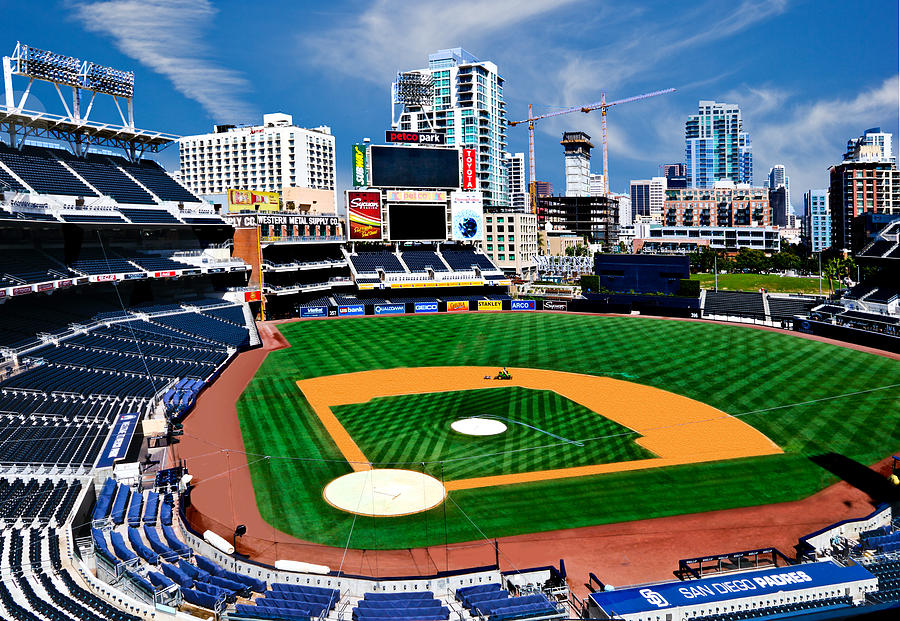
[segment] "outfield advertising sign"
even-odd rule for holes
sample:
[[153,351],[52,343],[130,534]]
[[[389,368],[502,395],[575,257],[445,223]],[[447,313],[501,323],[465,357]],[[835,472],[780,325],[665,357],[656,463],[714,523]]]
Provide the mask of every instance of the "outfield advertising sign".
[[414,305],[414,313],[429,313],[438,312],[438,305],[437,301],[433,302],[416,302]]
[[405,304],[375,304],[374,307],[374,315],[395,314],[401,314],[405,313]]
[[349,222],[349,240],[381,240],[383,236],[381,206],[381,191],[351,191],[346,192],[347,200],[347,210]]
[[511,300],[511,310],[516,311],[532,311],[536,308],[534,300]]
[[477,303],[477,311],[498,311],[502,310],[502,302],[499,300],[479,300]]
[[368,187],[366,160],[366,146],[362,144],[353,144],[352,149],[353,175],[353,187]]
[[264,192],[251,190],[227,189],[228,212],[237,212],[249,210],[258,211],[279,211],[280,205],[280,199],[277,192]]
[[543,305],[543,310],[552,311],[567,311],[567,301],[563,300],[544,300]]
[[325,317],[328,315],[327,311],[327,307],[323,306],[314,306],[310,307],[300,307],[300,317]]
[[447,312],[469,311],[469,305],[468,301],[447,301]]
[[352,305],[350,306],[342,306],[338,307],[338,312],[339,316],[357,316],[365,314],[365,310],[363,305]]

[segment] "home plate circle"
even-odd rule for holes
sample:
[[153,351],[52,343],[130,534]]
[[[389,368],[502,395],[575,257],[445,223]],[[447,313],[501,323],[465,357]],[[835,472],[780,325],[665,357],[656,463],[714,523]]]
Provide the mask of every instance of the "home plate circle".
[[361,515],[386,517],[407,515],[425,511],[441,504],[446,496],[446,490],[440,481],[428,475],[414,471],[399,469],[374,469],[350,473],[333,480],[323,489],[323,496],[329,504],[344,511]]
[[501,421],[493,419],[473,417],[457,420],[451,423],[451,428],[455,431],[462,434],[474,436],[488,436],[501,434],[507,430],[507,425]]

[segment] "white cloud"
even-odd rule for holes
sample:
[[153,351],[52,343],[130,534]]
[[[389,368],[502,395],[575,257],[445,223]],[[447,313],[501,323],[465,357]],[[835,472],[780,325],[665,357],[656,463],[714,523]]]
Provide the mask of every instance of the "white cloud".
[[399,2],[395,0],[377,0],[355,19],[315,36],[303,36],[302,43],[312,63],[346,75],[382,85],[389,83],[396,71],[418,68],[425,65],[428,53],[439,49],[486,43],[493,35],[513,35],[517,26],[526,21],[583,0],[493,0],[489,3],[478,0],[462,0],[450,3],[439,0],[420,0],[416,2]]
[[[782,104],[777,107],[778,113],[753,117],[749,127],[754,150],[755,177],[760,180],[772,164],[779,163],[784,164],[791,179],[792,201],[796,209],[802,204],[802,193],[806,190],[828,186],[827,166],[840,161],[847,139],[860,135],[865,128],[881,125],[889,127],[897,122],[897,113],[900,106],[900,78],[895,75],[886,79],[880,84],[861,91],[854,97],[847,99],[822,99],[788,107]],[[760,89],[747,89],[747,95],[742,97],[738,91],[735,96],[747,101],[749,110],[766,109],[766,97],[759,97]],[[749,114],[744,111],[745,125]]]
[[103,0],[91,2],[72,2],[70,6],[76,19],[89,31],[109,36],[121,52],[169,79],[177,90],[185,96],[198,102],[214,120],[236,122],[250,121],[257,116],[255,111],[238,93],[246,92],[251,84],[241,73],[219,66],[210,56],[210,47],[203,42],[203,31],[208,28],[217,11],[208,0]]

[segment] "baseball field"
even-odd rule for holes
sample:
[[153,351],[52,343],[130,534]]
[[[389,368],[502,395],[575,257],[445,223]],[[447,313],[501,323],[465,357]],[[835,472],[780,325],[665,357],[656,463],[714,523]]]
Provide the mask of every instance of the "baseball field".
[[[806,497],[836,480],[813,459],[834,452],[868,465],[887,455],[900,444],[900,361],[785,334],[709,323],[635,318],[530,313],[474,314],[388,317],[295,322],[279,326],[291,347],[270,353],[236,404],[259,513],[276,529],[303,540],[335,546],[371,549],[397,549],[787,501]],[[335,508],[322,498],[323,487],[340,476],[372,467],[413,469],[441,480],[449,492],[445,501],[431,510],[400,517],[362,516]],[[508,431],[498,436],[468,437],[450,430],[451,422],[471,415],[507,421]],[[484,379],[504,365],[512,370],[512,382]]]

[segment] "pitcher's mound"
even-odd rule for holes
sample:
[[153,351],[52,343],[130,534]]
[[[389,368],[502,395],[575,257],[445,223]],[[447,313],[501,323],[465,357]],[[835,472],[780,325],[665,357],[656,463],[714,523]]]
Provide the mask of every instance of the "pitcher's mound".
[[439,505],[446,497],[446,490],[440,481],[428,475],[413,471],[398,469],[375,469],[350,473],[333,480],[323,489],[323,496],[328,503],[337,508],[350,513],[372,516],[401,516],[425,511]]
[[475,417],[462,419],[451,422],[451,429],[462,434],[474,436],[486,436],[497,435],[507,430],[507,425],[499,420]]

